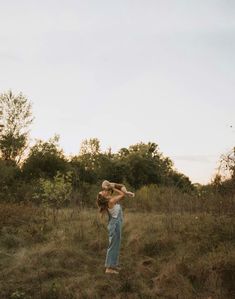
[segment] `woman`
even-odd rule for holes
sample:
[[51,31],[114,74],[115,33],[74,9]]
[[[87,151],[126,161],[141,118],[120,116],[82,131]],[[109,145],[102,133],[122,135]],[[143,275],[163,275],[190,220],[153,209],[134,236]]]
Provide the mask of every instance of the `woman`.
[[123,218],[123,214],[121,204],[120,206],[119,201],[124,199],[125,193],[120,190],[113,188],[113,190],[118,194],[114,195],[111,195],[109,190],[104,190],[100,192],[97,197],[97,204],[102,214],[107,213],[109,217],[108,227],[109,235],[109,245],[107,251],[105,263],[106,268],[105,273],[118,274],[119,266],[119,255],[121,240],[121,233]]

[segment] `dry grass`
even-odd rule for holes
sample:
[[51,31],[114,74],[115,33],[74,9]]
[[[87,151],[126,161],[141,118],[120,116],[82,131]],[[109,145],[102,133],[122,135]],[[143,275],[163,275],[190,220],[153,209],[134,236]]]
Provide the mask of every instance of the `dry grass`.
[[208,214],[157,214],[153,212],[131,212],[126,209],[121,254],[121,262],[123,269],[118,276],[108,276],[104,274],[104,260],[106,252],[107,241],[106,220],[101,221],[95,210],[77,210],[65,209],[60,212],[55,226],[51,214],[34,207],[1,204],[0,221],[1,226],[0,241],[0,298],[22,299],[87,298],[165,298],[191,299],[195,298],[231,299],[235,294],[234,284],[235,278],[235,253],[234,249],[235,221],[232,217],[224,215],[219,217]]

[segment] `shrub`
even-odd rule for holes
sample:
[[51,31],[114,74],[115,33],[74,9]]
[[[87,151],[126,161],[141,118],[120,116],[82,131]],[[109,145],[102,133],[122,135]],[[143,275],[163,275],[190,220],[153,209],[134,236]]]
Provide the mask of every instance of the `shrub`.
[[53,212],[53,218],[55,223],[56,219],[56,216],[59,209],[67,205],[68,203],[71,199],[72,190],[71,177],[71,173],[69,172],[65,175],[58,172],[56,176],[52,180],[46,179],[39,179],[39,188],[38,192],[34,194],[34,199],[37,201],[41,199],[43,206],[46,207],[52,208]]

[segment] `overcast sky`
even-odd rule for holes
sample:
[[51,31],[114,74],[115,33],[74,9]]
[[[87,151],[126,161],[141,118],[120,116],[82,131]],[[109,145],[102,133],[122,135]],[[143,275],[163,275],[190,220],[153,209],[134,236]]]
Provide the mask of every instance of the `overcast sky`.
[[110,147],[115,152],[121,148],[140,142],[157,142],[162,153],[172,159],[176,168],[187,176],[194,182],[208,183],[215,172],[220,155],[231,149],[235,144],[235,1],[231,0],[105,0],[63,0],[57,1],[47,0],[0,0],[0,93],[11,89],[15,93],[21,91],[32,101],[35,120],[31,130],[31,138],[49,139],[56,133],[60,135],[60,144],[66,154],[78,154],[82,140],[95,137],[100,139],[103,151]]

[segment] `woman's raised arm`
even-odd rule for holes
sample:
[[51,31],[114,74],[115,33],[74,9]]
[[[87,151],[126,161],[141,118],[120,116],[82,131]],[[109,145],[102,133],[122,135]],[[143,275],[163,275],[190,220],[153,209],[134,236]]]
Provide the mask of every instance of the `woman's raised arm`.
[[117,192],[119,194],[112,197],[111,198],[109,201],[109,203],[111,203],[113,205],[117,203],[118,201],[123,199],[125,195],[121,190],[114,188],[113,187],[113,191]]

